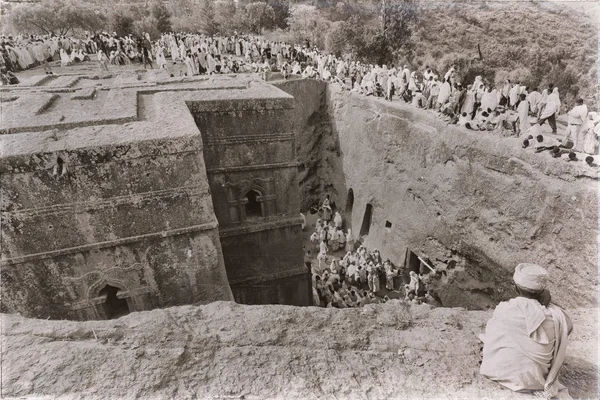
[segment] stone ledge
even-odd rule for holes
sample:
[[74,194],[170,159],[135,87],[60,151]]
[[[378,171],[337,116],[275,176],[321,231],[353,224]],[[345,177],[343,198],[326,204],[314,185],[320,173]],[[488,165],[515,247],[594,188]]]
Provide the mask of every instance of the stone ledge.
[[34,75],[20,82],[18,86],[16,87],[34,87],[39,86],[43,83],[44,83],[53,79],[54,75]]
[[235,172],[253,170],[279,169],[282,168],[297,168],[300,164],[297,162],[288,162],[290,163],[266,164],[257,165],[239,166],[230,167],[214,168],[207,168],[207,173],[217,174],[220,173]]
[[275,134],[255,135],[242,136],[216,137],[212,137],[203,141],[206,146],[212,146],[232,144],[252,143],[257,142],[264,142],[287,141],[294,140],[296,134],[292,133],[273,133]]
[[226,227],[222,227],[219,232],[221,237],[228,237],[251,233],[261,232],[262,231],[294,226],[299,226],[303,223],[303,219],[299,217],[284,218],[278,217],[274,220],[253,220],[251,224],[243,224]]
[[79,203],[59,204],[50,206],[25,209],[20,209],[9,211],[1,210],[3,216],[10,214],[14,217],[32,217],[50,214],[55,215],[81,213],[113,207],[117,207],[121,205],[126,205],[142,203],[177,196],[203,196],[208,192],[208,188],[202,185],[194,185],[192,186],[185,186],[143,193],[132,193],[128,195],[117,196],[106,199],[94,200]]
[[92,86],[91,87],[87,87],[75,92],[74,93],[70,98],[73,100],[92,100],[96,92],[96,87]]
[[119,246],[151,239],[164,238],[172,236],[212,230],[216,230],[219,223],[215,222],[181,228],[168,231],[157,232],[136,236],[95,243],[69,248],[11,258],[9,259],[4,258],[0,260],[0,267],[6,267],[21,264],[27,262],[50,258],[69,254],[85,252],[110,247]]
[[309,271],[306,266],[290,269],[280,272],[274,271],[268,275],[262,275],[247,279],[236,280],[230,276],[228,276],[229,280],[231,286],[242,286],[258,284],[276,280],[298,276],[307,275]]

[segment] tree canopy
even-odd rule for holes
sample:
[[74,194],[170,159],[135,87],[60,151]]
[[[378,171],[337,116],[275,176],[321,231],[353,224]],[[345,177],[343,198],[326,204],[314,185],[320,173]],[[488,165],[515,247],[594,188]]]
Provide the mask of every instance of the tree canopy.
[[107,21],[106,15],[96,7],[88,5],[84,5],[75,0],[43,0],[37,3],[19,4],[13,7],[10,13],[10,21],[14,28],[21,32],[26,32],[43,34],[66,35],[75,33],[76,30],[85,30],[93,32],[105,28]]

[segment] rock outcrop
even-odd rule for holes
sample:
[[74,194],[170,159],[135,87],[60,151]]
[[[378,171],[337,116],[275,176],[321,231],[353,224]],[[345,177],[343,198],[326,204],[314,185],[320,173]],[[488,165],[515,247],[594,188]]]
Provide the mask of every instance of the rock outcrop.
[[[228,302],[217,302],[202,306],[185,306],[133,313],[117,320],[84,322],[35,320],[13,315],[2,315],[2,395],[7,398],[28,397],[62,399],[126,399],[140,398],[163,399],[329,399],[484,398],[503,399],[532,397],[513,393],[479,375],[480,345],[477,335],[481,332],[491,312],[409,305],[398,301],[346,310],[285,306],[246,306]],[[580,309],[571,312],[575,328],[570,342],[566,364],[561,373],[561,380],[575,397],[597,398],[597,311]]]

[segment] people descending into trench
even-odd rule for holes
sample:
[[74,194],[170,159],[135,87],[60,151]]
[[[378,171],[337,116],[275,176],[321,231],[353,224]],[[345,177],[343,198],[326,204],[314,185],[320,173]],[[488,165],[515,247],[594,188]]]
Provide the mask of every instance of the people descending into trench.
[[[309,249],[305,261],[312,272],[313,284],[313,305],[338,308],[359,307],[366,304],[384,302],[392,298],[403,298],[414,303],[420,303],[425,302],[436,306],[441,304],[437,296],[433,293],[428,293],[421,276],[414,272],[410,273],[410,281],[406,285],[402,282],[404,275],[401,269],[396,267],[390,260],[384,260],[377,248],[369,252],[363,244],[355,248],[351,228],[345,234],[343,230],[343,218],[341,213],[336,210],[334,219],[327,224],[324,219],[318,218],[315,224],[315,229],[310,238],[314,251],[317,255],[316,260],[311,261]],[[326,202],[331,201],[328,196]]]
[[523,263],[516,267],[513,277],[517,296],[509,301],[501,302],[495,309],[492,317],[487,323],[484,334],[479,336],[483,342],[483,358],[480,369],[481,374],[514,391],[534,393],[541,398],[570,398],[567,390],[558,380],[558,374],[565,360],[569,335],[573,327],[569,317],[563,310],[551,302],[550,292],[547,287],[548,273],[544,268],[535,264]]

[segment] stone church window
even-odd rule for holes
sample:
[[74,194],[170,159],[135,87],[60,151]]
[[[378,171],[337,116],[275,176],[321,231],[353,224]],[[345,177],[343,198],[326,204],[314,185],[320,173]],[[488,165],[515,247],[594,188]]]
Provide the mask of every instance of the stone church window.
[[246,219],[258,218],[263,217],[263,214],[261,202],[259,201],[261,197],[260,193],[254,190],[250,190],[246,195],[247,202],[245,206],[246,210]]

